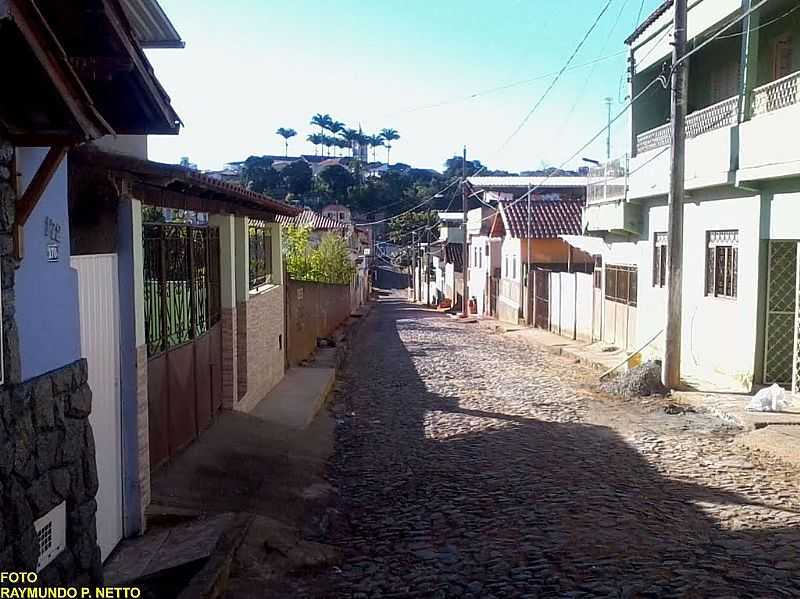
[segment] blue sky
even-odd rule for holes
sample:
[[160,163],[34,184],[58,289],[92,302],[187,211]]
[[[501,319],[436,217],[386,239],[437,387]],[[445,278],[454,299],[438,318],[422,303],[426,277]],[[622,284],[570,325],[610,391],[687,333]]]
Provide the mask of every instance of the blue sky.
[[[605,125],[605,96],[613,97],[615,113],[621,109],[627,92],[625,38],[633,29],[641,6],[644,19],[662,0],[614,0],[573,63],[577,65],[619,53],[608,60],[566,72],[543,105],[509,143],[505,142],[553,79],[548,77],[465,100],[471,94],[558,71],[608,0],[466,0],[338,0],[246,1],[160,0],[163,7],[186,42],[185,50],[149,50],[149,57],[186,125],[178,137],[150,137],[150,159],[176,163],[184,155],[203,168],[214,168],[252,154],[282,154],[284,142],[274,132],[279,126],[295,128],[300,134],[291,141],[290,153],[314,153],[304,137],[314,131],[308,121],[318,111],[371,133],[386,127],[397,129],[402,138],[393,145],[391,160],[441,170],[444,160],[467,146],[469,157],[492,167],[516,171],[560,164]],[[613,129],[612,155],[626,151],[627,119],[623,117]],[[601,159],[605,157],[604,137],[580,155]]]

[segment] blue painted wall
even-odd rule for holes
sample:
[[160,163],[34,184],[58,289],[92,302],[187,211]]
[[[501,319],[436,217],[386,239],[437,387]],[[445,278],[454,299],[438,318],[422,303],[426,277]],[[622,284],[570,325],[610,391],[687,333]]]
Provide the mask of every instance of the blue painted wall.
[[[77,272],[70,267],[70,245],[68,209],[67,159],[63,160],[24,228],[23,241],[23,259],[16,273],[15,287],[17,324],[19,331],[22,377],[26,380],[47,372],[58,369],[80,358],[79,302]],[[47,153],[47,148],[19,148],[17,152],[17,170],[22,174],[20,192],[24,191]],[[57,244],[46,233],[45,222],[47,218],[60,227],[60,241],[58,245],[58,261],[48,262],[48,245]]]

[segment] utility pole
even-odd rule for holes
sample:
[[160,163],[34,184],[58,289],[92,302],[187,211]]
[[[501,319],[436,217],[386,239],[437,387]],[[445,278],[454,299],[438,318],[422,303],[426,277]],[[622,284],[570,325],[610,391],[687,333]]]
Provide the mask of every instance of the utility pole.
[[613,99],[610,97],[606,97],[604,101],[607,106],[607,129],[606,152],[607,162],[611,160],[611,115]]
[[663,383],[667,388],[674,389],[680,384],[681,344],[682,324],[682,274],[685,149],[685,126],[687,103],[686,65],[683,59],[686,52],[687,30],[687,0],[674,0],[674,39],[671,86],[671,125],[672,139],[670,169],[670,183],[668,205],[668,285],[665,349],[662,375]]
[[462,203],[463,217],[462,228],[464,237],[462,247],[462,315],[465,319],[469,316],[468,283],[468,257],[469,255],[467,241],[467,230],[468,208],[467,196],[466,173],[466,146],[464,146],[462,160],[462,179],[461,183],[462,193]]
[[419,294],[418,293],[418,287],[417,283],[418,279],[417,266],[417,252],[416,237],[415,239],[416,232],[412,230],[412,298],[414,302],[417,302]]
[[430,260],[431,227],[430,224],[427,228],[427,241],[425,251],[425,259],[424,268],[425,276],[426,300],[426,304],[430,306],[430,282],[429,278]]

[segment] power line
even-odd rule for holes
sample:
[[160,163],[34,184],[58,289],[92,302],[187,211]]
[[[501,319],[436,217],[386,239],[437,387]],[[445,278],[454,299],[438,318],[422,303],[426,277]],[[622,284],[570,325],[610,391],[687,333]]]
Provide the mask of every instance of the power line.
[[565,64],[557,74],[549,86],[516,128],[500,147],[500,151],[518,134],[535,112],[541,105],[555,86],[576,56],[598,24],[602,17],[607,11],[613,0],[607,0],[607,1],[600,13],[596,18],[584,36],[573,51]]
[[[517,87],[552,77],[559,74],[559,70],[548,73],[521,80],[516,81],[490,88],[486,88],[461,97],[430,104],[410,108],[388,114],[387,116],[394,116],[441,107],[453,104],[464,102],[494,93]],[[601,62],[607,61],[627,53],[627,50],[622,50],[590,61],[571,66],[565,71],[570,71],[595,65]]]
[[727,39],[742,36],[746,33],[751,33],[768,26],[785,18],[800,9],[800,3],[783,14],[775,18],[749,30],[725,35],[718,36],[717,39]]

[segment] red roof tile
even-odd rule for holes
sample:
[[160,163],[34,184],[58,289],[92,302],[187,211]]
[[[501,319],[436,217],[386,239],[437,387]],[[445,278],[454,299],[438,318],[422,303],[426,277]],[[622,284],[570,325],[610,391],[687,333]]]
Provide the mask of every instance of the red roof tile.
[[[582,201],[562,201],[533,200],[529,202],[523,201],[502,202],[501,206],[507,220],[510,235],[515,238],[548,239],[557,238],[561,235],[579,235],[582,231],[582,212],[584,204]],[[527,212],[530,205],[530,213]]]

